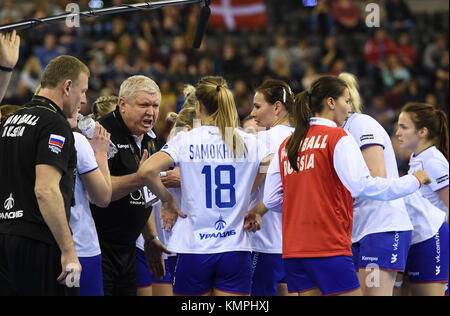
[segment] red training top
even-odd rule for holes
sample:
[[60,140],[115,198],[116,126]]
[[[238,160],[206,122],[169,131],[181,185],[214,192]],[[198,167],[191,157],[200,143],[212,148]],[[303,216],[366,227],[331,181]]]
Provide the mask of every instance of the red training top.
[[346,132],[341,128],[318,125],[311,125],[305,139],[300,145],[300,150],[298,156],[298,173],[293,170],[289,162],[285,148],[288,138],[281,145],[279,151],[279,160],[283,191],[282,225],[283,229],[283,258],[319,257],[336,256],[342,255],[351,256],[351,238],[353,218],[353,200],[350,193],[341,182],[334,168],[334,150],[337,143],[342,137],[347,136]]

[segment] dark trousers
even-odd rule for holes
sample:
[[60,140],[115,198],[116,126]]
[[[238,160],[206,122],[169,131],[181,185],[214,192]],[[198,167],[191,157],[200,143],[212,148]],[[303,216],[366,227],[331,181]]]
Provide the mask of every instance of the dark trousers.
[[99,238],[102,255],[102,270],[104,294],[106,296],[136,296],[137,290],[137,278],[136,255],[136,244],[122,245],[100,239]]
[[57,245],[48,244],[35,240],[20,236],[8,235],[0,234],[0,296],[74,296],[79,294],[79,288],[73,287],[69,288],[65,285],[59,284],[56,280],[61,273],[61,254]]

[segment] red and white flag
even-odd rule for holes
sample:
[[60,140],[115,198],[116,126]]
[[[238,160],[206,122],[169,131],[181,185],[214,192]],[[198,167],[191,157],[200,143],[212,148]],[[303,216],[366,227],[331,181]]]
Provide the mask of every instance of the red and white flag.
[[211,10],[211,16],[209,22],[209,27],[214,28],[231,30],[246,29],[263,29],[267,27],[267,22],[266,7],[263,0],[213,0],[210,6]]

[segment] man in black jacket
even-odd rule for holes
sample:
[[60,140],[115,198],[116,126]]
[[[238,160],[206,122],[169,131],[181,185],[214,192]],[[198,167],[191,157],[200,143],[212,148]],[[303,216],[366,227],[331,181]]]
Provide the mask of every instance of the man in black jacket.
[[159,240],[153,239],[156,233],[150,217],[152,206],[157,200],[137,177],[136,173],[141,163],[150,155],[157,151],[156,136],[152,130],[153,126],[157,119],[161,97],[160,89],[153,80],[144,76],[132,76],[124,81],[120,86],[118,107],[114,111],[102,117],[99,121],[108,131],[111,135],[111,140],[119,151],[108,159],[112,183],[112,201],[106,209],[90,204],[99,237],[102,254],[102,267],[104,290],[105,296],[114,295],[136,295],[136,240],[142,232],[148,244],[152,243],[159,244]]
[[77,117],[81,103],[85,103],[88,84],[89,71],[86,65],[74,57],[62,55],[52,60],[42,73],[40,93],[6,120],[0,130],[0,202],[0,295],[65,295],[76,294],[81,268],[75,249],[68,222],[70,215],[70,208],[73,201],[74,171],[76,164],[76,154],[73,135],[67,119]]

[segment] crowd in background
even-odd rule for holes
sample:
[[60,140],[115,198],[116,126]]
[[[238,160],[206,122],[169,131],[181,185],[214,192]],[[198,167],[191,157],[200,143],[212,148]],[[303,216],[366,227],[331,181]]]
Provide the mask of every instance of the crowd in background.
[[[41,72],[51,59],[62,54],[74,55],[87,64],[91,72],[88,95],[90,105],[100,95],[117,95],[120,83],[130,75],[142,74],[153,78],[161,88],[162,98],[159,119],[155,127],[157,133],[166,138],[170,128],[165,119],[167,113],[180,110],[184,100],[183,91],[186,84],[196,84],[199,78],[210,74],[223,75],[232,86],[240,118],[244,118],[251,113],[253,89],[268,77],[284,80],[297,92],[308,88],[310,83],[320,74],[336,75],[346,70],[358,76],[366,113],[376,118],[392,136],[399,109],[408,101],[426,102],[437,105],[448,113],[449,97],[448,11],[432,13],[413,13],[405,0],[367,1],[345,0],[319,0],[315,8],[304,8],[299,0],[265,0],[269,24],[267,28],[255,31],[245,30],[230,32],[209,28],[200,49],[194,51],[191,47],[198,19],[199,5],[168,6],[160,10],[141,11],[84,19],[78,27],[69,27],[63,23],[39,26],[34,29],[20,32],[22,40],[19,62],[15,69],[11,84],[2,104],[22,105],[31,98],[38,85]],[[0,25],[30,18],[40,18],[62,14],[70,0],[24,2],[3,0],[0,12]],[[381,22],[380,27],[368,28],[365,23],[366,13],[365,8],[368,3],[379,3]],[[104,0],[104,7],[143,1]],[[78,1],[81,11],[89,10],[88,0]],[[90,109],[81,109],[86,114]]]

